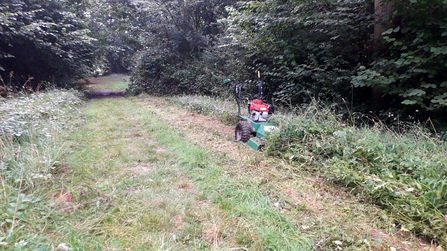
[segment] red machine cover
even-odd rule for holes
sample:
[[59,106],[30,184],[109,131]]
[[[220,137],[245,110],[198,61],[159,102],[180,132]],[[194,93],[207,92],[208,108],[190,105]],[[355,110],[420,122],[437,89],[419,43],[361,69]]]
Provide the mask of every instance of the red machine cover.
[[254,111],[263,112],[269,112],[269,106],[265,104],[262,100],[256,99],[252,101],[250,105],[250,111]]

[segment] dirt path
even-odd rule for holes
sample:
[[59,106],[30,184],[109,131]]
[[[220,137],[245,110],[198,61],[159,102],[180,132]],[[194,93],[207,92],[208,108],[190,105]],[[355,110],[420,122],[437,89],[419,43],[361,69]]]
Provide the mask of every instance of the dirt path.
[[[234,127],[225,125],[216,119],[200,115],[181,109],[162,98],[144,95],[130,99],[141,111],[155,117],[170,126],[179,137],[183,138],[192,145],[206,149],[210,158],[225,159],[225,165],[219,168],[231,179],[252,184],[263,194],[272,208],[293,225],[294,229],[313,240],[313,250],[439,250],[401,230],[380,209],[367,204],[359,203],[357,199],[342,189],[334,187],[315,175],[298,170],[283,160],[274,159],[266,156],[261,152],[257,152],[245,145],[234,142]],[[185,180],[185,187],[195,187],[193,180]],[[180,217],[173,221],[178,225],[182,225]],[[165,149],[163,145],[156,149]],[[216,242],[218,238],[211,238]],[[256,250],[243,248],[242,250]],[[350,246],[358,248],[349,249]],[[223,233],[215,233],[216,236]],[[119,105],[118,99],[115,103]],[[181,177],[184,175],[176,173]]]

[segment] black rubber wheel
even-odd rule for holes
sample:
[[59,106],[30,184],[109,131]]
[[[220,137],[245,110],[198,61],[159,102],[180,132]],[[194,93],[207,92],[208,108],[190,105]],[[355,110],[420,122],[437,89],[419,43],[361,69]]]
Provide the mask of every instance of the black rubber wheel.
[[250,139],[251,135],[251,127],[248,121],[241,121],[236,125],[235,132],[235,140],[238,141],[246,142]]

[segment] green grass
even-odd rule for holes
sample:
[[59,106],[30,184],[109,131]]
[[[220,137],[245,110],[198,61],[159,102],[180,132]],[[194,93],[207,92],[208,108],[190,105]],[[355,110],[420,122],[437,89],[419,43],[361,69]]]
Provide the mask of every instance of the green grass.
[[[402,225],[395,224],[397,218],[367,203],[357,203],[367,197],[357,192],[357,197],[348,195],[339,184],[351,172],[344,160],[335,158],[327,162],[310,154],[315,141],[296,142],[279,138],[281,144],[288,144],[291,151],[283,150],[279,158],[273,158],[231,142],[231,135],[226,135],[222,124],[193,115],[194,121],[181,125],[182,116],[190,116],[177,107],[169,107],[167,102],[146,96],[126,98],[92,100],[86,105],[81,116],[78,109],[64,112],[56,107],[67,102],[66,96],[58,92],[53,96],[41,96],[51,103],[52,109],[42,109],[34,103],[35,110],[10,109],[14,119],[40,114],[36,119],[43,122],[40,126],[63,123],[47,133],[55,137],[16,137],[18,141],[2,139],[0,207],[2,220],[0,242],[0,250],[50,250],[59,246],[61,251],[66,246],[74,250],[388,250],[392,247],[420,250],[419,241],[412,236],[403,242],[389,236],[402,234]],[[324,120],[313,111],[306,110],[307,120],[298,120],[290,128],[280,116],[275,119],[293,132],[304,133],[309,141],[317,139],[320,146],[327,144],[345,149],[352,140],[334,139],[333,127],[338,125],[338,121]],[[213,114],[212,110],[230,104],[195,96],[189,101],[187,96],[179,100],[171,99],[180,107],[188,107],[193,110],[210,102],[215,105],[199,109],[206,114]],[[365,145],[377,145],[374,136],[363,136],[359,140]],[[419,147],[427,154],[435,148],[426,144]],[[391,134],[381,140],[396,141],[395,136]],[[14,159],[19,146],[20,162]],[[40,179],[35,178],[36,169],[40,175]],[[193,102],[189,107],[183,102]],[[38,141],[47,138],[54,141]],[[30,101],[21,102],[26,106]],[[50,122],[41,119],[51,118]],[[66,102],[55,102],[60,99]]]
[[373,127],[344,125],[324,108],[315,105],[302,109],[305,111],[312,110],[310,117],[302,114],[283,122],[283,127],[281,133],[273,136],[270,142],[270,153],[288,159],[297,164],[306,166],[326,177],[333,182],[353,188],[352,192],[370,202],[378,205],[385,209],[403,232],[411,231],[435,241],[444,246],[447,245],[447,228],[444,216],[447,212],[446,202],[447,188],[445,180],[447,177],[445,172],[447,155],[446,154],[447,144],[426,128],[418,124],[404,125],[406,129],[399,132],[391,130],[379,122]]
[[[284,160],[298,173],[303,169],[322,177],[337,186],[347,186],[355,196],[362,200],[382,207],[389,214],[378,218],[392,219],[392,232],[411,232],[421,235],[442,245],[447,245],[445,216],[447,212],[446,201],[447,191],[446,174],[447,144],[426,128],[418,124],[401,124],[398,132],[391,130],[376,119],[372,128],[359,124],[347,125],[333,114],[330,109],[320,106],[316,103],[301,107],[294,112],[275,114],[272,120],[278,124],[280,131],[271,135],[265,150],[267,154]],[[181,99],[168,99],[178,105],[200,112],[204,109],[195,106],[205,106],[208,114],[221,114],[215,108],[220,103],[215,101],[210,102],[202,98],[199,105],[195,96],[185,97]],[[349,243],[353,243],[345,236]],[[236,113],[233,107],[232,114]]]
[[127,99],[93,100],[86,111],[87,123],[81,130],[71,136],[73,153],[66,160],[72,171],[72,176],[64,184],[64,189],[73,193],[73,203],[69,207],[70,214],[65,215],[57,224],[53,239],[55,243],[66,243],[74,250],[123,250],[127,248],[133,250],[224,250],[234,248],[253,250],[310,250],[311,241],[300,234],[288,221],[272,208],[268,200],[253,183],[235,179],[225,174],[226,159],[190,143],[183,138],[172,128],[154,116],[149,109],[140,109],[148,106],[140,98]]
[[51,242],[44,232],[52,230],[51,221],[58,216],[47,199],[56,193],[58,181],[64,169],[63,157],[68,151],[63,142],[66,136],[82,123],[82,118],[79,108],[84,104],[79,97],[80,93],[72,92],[63,92],[54,90],[47,93],[39,93],[10,100],[2,100],[0,114],[0,234],[0,250],[50,250]]
[[127,89],[129,82],[130,77],[120,74],[113,74],[105,76],[90,79],[90,85],[88,89],[91,91],[103,90],[105,89],[115,91],[122,91]]

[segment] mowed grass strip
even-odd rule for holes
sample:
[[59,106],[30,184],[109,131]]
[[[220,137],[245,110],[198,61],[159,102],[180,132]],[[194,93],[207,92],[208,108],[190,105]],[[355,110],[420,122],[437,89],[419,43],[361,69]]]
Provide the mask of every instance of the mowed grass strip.
[[71,137],[72,153],[67,159],[67,164],[71,171],[71,175],[63,183],[60,194],[70,194],[71,200],[59,200],[59,207],[62,217],[55,221],[52,235],[55,243],[64,243],[74,250],[311,250],[311,241],[303,237],[291,223],[272,207],[268,200],[258,188],[258,182],[237,179],[225,171],[231,163],[223,154],[214,154],[185,140],[178,131],[167,125],[154,115],[151,109],[164,109],[149,106],[144,99],[135,97],[127,99],[112,99],[92,100],[86,109],[87,117],[87,124]]

